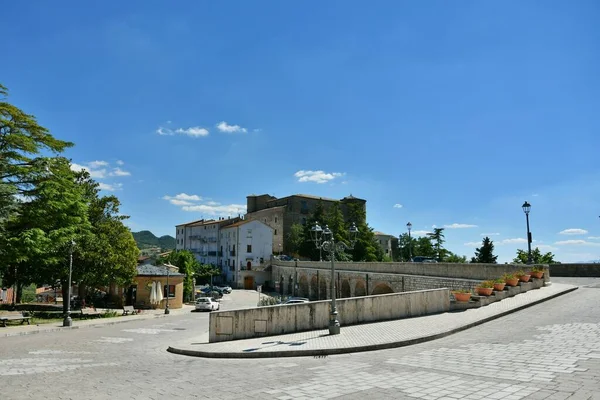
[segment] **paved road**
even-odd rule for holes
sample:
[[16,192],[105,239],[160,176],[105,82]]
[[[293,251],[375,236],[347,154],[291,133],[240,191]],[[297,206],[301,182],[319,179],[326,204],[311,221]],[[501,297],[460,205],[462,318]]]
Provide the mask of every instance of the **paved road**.
[[[241,399],[248,398],[275,399],[359,398],[388,399],[566,399],[591,399],[600,389],[600,280],[584,279],[572,280],[558,278],[554,281],[587,285],[574,292],[443,339],[403,348],[322,358],[297,358],[254,360],[214,360],[177,356],[164,351],[169,343],[194,337],[207,328],[208,313],[195,313],[101,327],[24,336],[0,338],[0,386],[3,399],[49,398],[62,399],[136,399],[183,398]],[[246,294],[244,299],[223,301],[223,308],[255,303],[255,293]]]

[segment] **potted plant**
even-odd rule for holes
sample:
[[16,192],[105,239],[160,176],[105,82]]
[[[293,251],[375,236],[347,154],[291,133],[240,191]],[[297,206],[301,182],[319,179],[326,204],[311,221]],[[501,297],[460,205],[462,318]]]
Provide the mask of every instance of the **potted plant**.
[[544,269],[540,267],[532,267],[530,273],[531,277],[538,279],[540,279],[542,278],[544,273]]
[[480,285],[476,287],[476,291],[478,295],[483,296],[489,296],[493,293],[494,285],[494,281],[488,280],[480,283]]
[[494,280],[494,287],[493,285],[494,290],[499,291],[503,291],[505,287],[506,283],[504,279],[503,278],[499,278]]
[[526,273],[522,270],[521,270],[516,273],[515,272],[515,277],[519,279],[520,281],[524,282],[528,282],[530,279],[530,275]]
[[471,294],[470,290],[463,289],[459,289],[457,290],[453,290],[452,293],[455,298],[457,302],[467,302],[470,300]]
[[513,286],[513,287],[518,285],[519,279],[515,275],[511,274],[504,274],[502,278],[504,279],[505,283],[509,286]]

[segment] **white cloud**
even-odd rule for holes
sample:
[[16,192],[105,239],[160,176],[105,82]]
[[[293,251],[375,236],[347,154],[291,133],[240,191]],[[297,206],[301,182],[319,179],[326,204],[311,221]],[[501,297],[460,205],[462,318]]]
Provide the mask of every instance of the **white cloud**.
[[168,199],[171,204],[181,206],[185,206],[194,205],[194,203],[184,200],[174,199],[176,198],[170,198],[172,199]]
[[559,233],[559,234],[566,235],[584,235],[588,233],[588,231],[584,229],[576,228],[572,228],[570,229],[566,229],[560,232]]
[[396,204],[395,205],[394,203],[393,208],[403,208],[403,205],[398,203]]
[[117,165],[122,166],[125,164],[122,160],[117,160],[116,163]]
[[600,240],[600,236],[589,236],[588,239],[591,240]]
[[104,167],[109,165],[109,163],[105,161],[93,161],[88,163],[88,166],[93,169],[95,168]]
[[546,245],[542,244],[543,245],[536,245],[535,247],[539,248],[539,250],[544,251],[555,251],[559,249],[555,247],[550,245]]
[[341,177],[345,175],[345,173],[341,173],[335,172],[331,173],[327,173],[321,170],[317,171],[303,170],[295,172],[294,177],[298,178],[298,182],[313,182],[321,184],[326,183],[336,178]]
[[174,196],[169,196],[167,195],[163,196],[163,199],[167,200],[176,199],[174,200],[193,201],[201,201],[202,199],[203,198],[197,195],[189,195],[185,193],[181,193]]
[[459,229],[470,228],[474,228],[478,227],[477,225],[465,224],[458,223],[454,223],[450,225],[444,225],[444,228],[449,229]]
[[212,206],[217,206],[221,204],[221,203],[213,201],[210,201],[206,202],[207,205]]
[[411,235],[414,236],[425,236],[432,232],[425,230],[414,230],[416,231],[411,231]]
[[553,244],[561,246],[565,245],[568,246],[572,245],[579,246],[600,246],[600,243],[593,242],[589,242],[584,240],[578,239],[577,240],[574,239],[570,240],[558,241]]
[[246,213],[246,205],[233,204],[227,205],[221,205],[213,206],[206,204],[200,204],[196,205],[188,206],[183,206],[182,210],[186,211],[195,212],[199,212],[213,216],[230,216],[238,214],[242,214]]
[[178,128],[174,130],[169,128],[159,127],[156,131],[157,134],[165,136],[171,136],[177,134],[187,135],[188,136],[197,138],[198,137],[205,137],[209,135],[209,130],[206,129],[199,126],[185,128]]
[[537,197],[540,195],[536,193],[531,195],[533,196],[531,197]]
[[90,175],[91,178],[97,179],[101,179],[106,177],[106,169],[102,168],[103,169],[95,169],[91,164],[98,165],[97,163],[104,163],[99,161],[95,161],[87,164],[89,165],[87,166],[74,163],[71,163],[70,167],[72,171],[80,172],[81,171],[87,171]]
[[193,137],[204,137],[209,135],[209,131],[207,129],[199,127],[200,126],[194,126],[196,127],[191,127],[186,129],[178,128],[178,129],[174,131],[179,134],[182,134]]
[[262,131],[263,130],[259,128],[255,128],[254,130],[253,128],[253,132],[257,133]]
[[527,243],[527,239],[523,238],[508,238],[510,239],[505,239],[497,242],[495,243],[503,245],[506,244],[518,244]]
[[484,237],[488,236],[486,237],[493,236],[498,236],[501,234],[499,233],[481,233],[480,236]]
[[109,184],[103,182],[99,182],[99,188],[100,190],[111,191],[116,191],[121,189],[122,188],[122,184],[121,183]]
[[114,168],[112,172],[109,174],[112,176],[130,176],[131,174],[130,172],[126,171],[123,170],[117,167],[118,168]]
[[221,132],[228,133],[247,133],[247,129],[242,127],[238,125],[229,125],[227,122],[223,121],[216,125],[217,129]]
[[481,242],[468,242],[463,244],[466,246],[473,247],[481,246]]

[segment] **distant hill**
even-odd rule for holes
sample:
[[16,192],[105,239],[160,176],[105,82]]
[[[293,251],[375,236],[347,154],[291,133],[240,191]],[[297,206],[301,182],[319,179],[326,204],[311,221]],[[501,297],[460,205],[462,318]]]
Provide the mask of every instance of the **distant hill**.
[[155,247],[159,247],[163,250],[170,250],[175,249],[176,245],[176,240],[171,236],[167,235],[159,237],[155,236],[152,232],[146,230],[144,231],[136,232],[132,232],[134,238],[136,242],[139,249],[143,249]]

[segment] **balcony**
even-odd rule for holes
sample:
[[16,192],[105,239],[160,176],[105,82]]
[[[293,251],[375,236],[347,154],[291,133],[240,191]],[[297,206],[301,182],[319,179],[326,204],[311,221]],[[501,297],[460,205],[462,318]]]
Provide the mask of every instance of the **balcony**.
[[236,254],[236,252],[235,251],[231,251],[229,252],[230,256],[234,257]]

